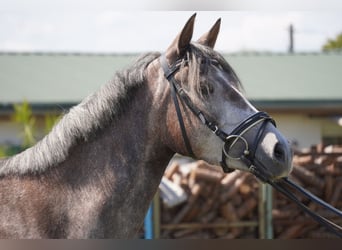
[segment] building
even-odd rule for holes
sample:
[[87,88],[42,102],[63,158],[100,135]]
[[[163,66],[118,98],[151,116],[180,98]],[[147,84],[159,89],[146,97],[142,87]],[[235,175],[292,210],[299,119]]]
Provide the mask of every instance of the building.
[[[267,111],[276,119],[279,128],[289,139],[293,144],[301,148],[322,142],[342,144],[342,76],[341,72],[342,58],[342,53],[335,52],[333,53],[278,54],[266,53],[252,53],[228,54],[224,56],[236,71],[244,85],[246,97],[259,109]],[[138,56],[131,54],[89,54],[55,53],[8,53],[2,52],[0,56],[0,144],[20,144],[19,132],[20,128],[12,122],[11,117],[13,103],[19,103],[26,99],[32,106],[34,114],[38,121],[45,113],[63,113],[109,80],[116,71],[129,65]]]
[[342,110],[342,77],[340,69],[342,64],[342,53],[316,53],[304,54],[251,54],[227,56],[228,61],[230,61],[240,77],[245,87],[247,96],[255,106],[270,113],[274,117],[277,122],[279,129],[288,137],[291,142],[301,148],[306,147],[323,142],[326,144],[342,144],[342,133],[341,120]]

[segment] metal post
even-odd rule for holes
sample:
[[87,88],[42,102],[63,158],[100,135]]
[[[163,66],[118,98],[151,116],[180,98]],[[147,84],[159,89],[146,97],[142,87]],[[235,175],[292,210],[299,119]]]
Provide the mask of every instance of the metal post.
[[272,239],[273,237],[272,213],[272,188],[270,185],[261,183],[259,186],[259,237],[262,239]]
[[159,194],[159,190],[158,190],[155,195],[153,201],[153,216],[154,234],[154,239],[159,239],[160,237],[160,223],[161,219],[160,212],[160,203]]
[[266,186],[265,184],[267,200],[266,201],[266,206],[267,210],[266,212],[267,218],[267,222],[266,226],[267,230],[266,231],[267,235],[267,239],[273,239],[273,219],[272,215],[273,203],[273,189],[268,183]]

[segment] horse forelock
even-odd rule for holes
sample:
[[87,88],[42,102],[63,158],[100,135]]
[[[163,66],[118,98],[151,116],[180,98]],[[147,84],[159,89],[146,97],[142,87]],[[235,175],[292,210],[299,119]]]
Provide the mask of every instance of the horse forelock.
[[[221,66],[223,70],[228,74],[230,78],[229,84],[233,84],[236,89],[243,90],[243,87],[235,71],[234,70],[221,54],[210,48],[197,43],[191,43],[190,48],[187,53],[187,57],[189,66],[188,82],[197,92],[197,93],[201,95],[201,88],[204,87],[200,85],[202,84],[201,78],[201,74],[200,70],[203,65],[202,61],[207,59],[211,60],[213,59],[217,61]],[[208,66],[207,64],[203,66]],[[182,65],[185,66],[185,64]]]
[[137,88],[143,85],[146,79],[145,70],[148,64],[160,55],[159,53],[149,53],[140,56],[132,66],[124,70],[117,72],[109,82],[101,87],[98,91],[85,98],[81,103],[69,110],[54,127],[50,133],[48,134],[34,146],[15,156],[5,159],[0,162],[0,175],[13,174],[22,174],[42,172],[48,168],[63,162],[67,157],[71,148],[78,144],[88,140],[95,136],[98,131],[117,119],[124,113],[130,98]]

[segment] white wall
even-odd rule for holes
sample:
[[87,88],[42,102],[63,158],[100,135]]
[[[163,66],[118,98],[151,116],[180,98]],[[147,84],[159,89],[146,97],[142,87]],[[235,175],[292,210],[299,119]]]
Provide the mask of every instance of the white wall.
[[270,114],[276,121],[278,129],[288,138],[290,142],[296,142],[299,148],[306,148],[312,145],[320,143],[322,139],[322,120],[320,119],[308,117],[307,115],[295,114]]

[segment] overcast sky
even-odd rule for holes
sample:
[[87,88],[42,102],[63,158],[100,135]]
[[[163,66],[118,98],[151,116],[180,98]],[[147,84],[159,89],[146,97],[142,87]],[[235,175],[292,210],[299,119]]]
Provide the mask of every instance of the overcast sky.
[[[96,5],[80,0],[70,2],[65,0],[49,1],[29,0],[25,1],[13,0],[0,0],[0,51],[33,51],[56,52],[122,52],[163,51],[181,29],[186,21],[196,11],[168,11],[161,8],[157,11],[125,8],[115,8],[109,4],[109,0],[96,0]],[[293,23],[295,30],[295,50],[299,52],[318,52],[328,38],[332,38],[342,31],[342,10],[327,10],[293,11],[285,9],[262,10],[258,9],[250,10],[220,11],[197,11],[194,38],[195,39],[208,30],[218,18],[222,18],[221,31],[217,42],[216,49],[223,52],[258,51],[286,52],[289,44],[289,37],[288,26]]]

